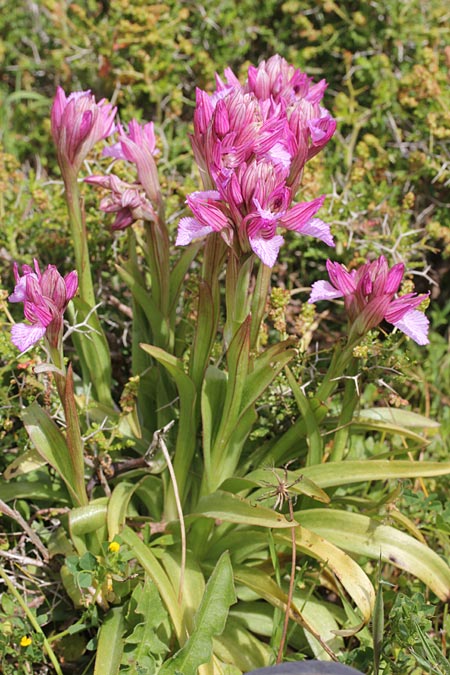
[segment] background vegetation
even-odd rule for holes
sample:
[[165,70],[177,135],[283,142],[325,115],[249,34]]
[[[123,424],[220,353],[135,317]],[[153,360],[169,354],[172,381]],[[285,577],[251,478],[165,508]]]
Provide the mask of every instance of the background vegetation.
[[[369,254],[385,254],[392,262],[404,261],[413,272],[417,291],[432,290],[428,314],[433,323],[428,350],[409,345],[406,353],[374,347],[366,371],[380,367],[396,370],[388,387],[379,372],[366,388],[363,403],[392,405],[440,420],[441,432],[422,450],[425,459],[448,459],[450,432],[450,360],[448,326],[450,310],[449,144],[450,122],[448,10],[440,0],[391,0],[364,2],[321,0],[242,0],[168,1],[158,3],[136,0],[69,2],[62,0],[3,0],[0,21],[0,302],[4,304],[12,288],[12,260],[29,263],[33,255],[64,270],[71,270],[70,243],[60,178],[50,135],[49,111],[57,84],[67,91],[88,89],[115,102],[124,119],[154,120],[160,141],[158,165],[168,204],[168,218],[174,232],[188,193],[199,186],[188,139],[197,87],[212,89],[215,75],[229,66],[239,75],[249,66],[277,52],[316,79],[325,78],[329,84],[324,103],[338,120],[338,132],[326,148],[306,169],[303,186],[305,200],[321,190],[329,195],[321,216],[331,224],[337,241],[336,259],[351,266]],[[450,620],[447,608],[423,586],[388,566],[384,567],[386,628],[383,641],[384,673],[444,673]],[[273,274],[274,285],[293,293],[288,307],[273,293],[266,330],[296,334],[307,344],[317,340],[322,348],[334,344],[343,319],[328,313],[326,327],[313,319],[302,290],[324,274],[324,255],[309,239],[290,239]],[[116,399],[128,378],[129,344],[127,340],[129,298],[113,268],[126,246],[126,235],[112,237],[93,190],[85,190],[87,223],[96,279],[113,354]],[[60,583],[56,569],[15,572],[20,593],[26,595],[40,625],[62,634],[55,647],[68,672],[79,672],[77,662],[88,668],[90,650],[95,650],[96,627],[101,623],[101,609],[95,606],[79,611],[85,627],[72,635],[64,630],[72,605]],[[44,400],[48,393],[33,371],[33,354],[18,358],[6,329],[0,332],[0,470],[4,470],[29,442],[19,420],[21,407],[38,395]],[[377,495],[379,517],[394,517],[400,508],[433,548],[448,560],[450,525],[449,479],[403,483],[390,491],[381,483]],[[9,593],[3,593],[0,608],[0,668],[5,673],[46,672],[42,663],[42,632],[31,628]],[[273,389],[267,395],[258,433],[262,439],[289,424],[292,401]],[[17,532],[17,525],[5,514],[0,519],[0,552],[4,566],[14,566],[14,555],[26,556],[34,544]],[[127,575],[128,556],[107,553],[101,571],[93,558],[72,560],[72,575],[87,574],[80,585],[90,585],[92,575]],[[13,506],[38,532],[44,519],[60,517],[50,501],[38,503],[20,496]],[[372,659],[370,641],[355,644],[350,637],[345,646],[348,661],[368,672]],[[371,453],[379,453],[383,441],[354,437],[353,445],[372,443]],[[364,487],[344,495],[350,504],[365,498]],[[98,156],[87,171],[106,166],[105,160]],[[377,567],[367,562],[367,571],[377,578]],[[119,437],[107,451],[122,450]],[[34,637],[29,645],[20,641],[31,632]]]

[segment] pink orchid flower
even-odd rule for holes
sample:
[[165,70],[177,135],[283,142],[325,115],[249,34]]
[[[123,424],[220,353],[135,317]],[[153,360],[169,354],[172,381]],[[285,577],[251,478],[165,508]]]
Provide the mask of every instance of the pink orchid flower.
[[318,281],[313,284],[309,302],[314,303],[321,300],[329,300],[342,297],[354,332],[358,335],[363,335],[385,320],[395,326],[419,345],[429,344],[428,333],[429,322],[424,313],[416,309],[429,295],[411,293],[396,298],[395,295],[399,289],[404,273],[404,266],[401,262],[390,269],[383,255],[377,259],[349,272],[344,266],[328,260],[326,264],[331,283],[325,280]]
[[34,269],[27,265],[22,266],[22,276],[20,276],[17,263],[14,263],[14,274],[16,283],[14,291],[9,297],[9,302],[22,302],[24,306],[24,315],[29,323],[21,323],[13,325],[11,332],[11,338],[14,345],[23,353],[45,336],[52,347],[57,347],[62,336],[63,322],[63,314],[69,302],[77,292],[78,286],[78,277],[76,271],[70,272],[63,278],[54,265],[49,265],[45,271],[41,273],[38,262],[34,259]]
[[274,266],[284,238],[277,232],[280,227],[319,238],[330,246],[334,245],[329,227],[315,215],[325,198],[319,197],[309,202],[292,205],[306,161],[320,150],[334,133],[336,123],[326,109],[318,105],[327,86],[324,81],[314,85],[304,73],[290,65],[279,55],[249,69],[247,81],[242,85],[230,69],[225,70],[226,83],[216,76],[217,90],[212,96],[198,89],[192,146],[206,189],[192,194],[186,201],[195,215],[180,220],[177,244],[184,245],[197,238],[219,231],[229,245],[237,240],[243,252],[253,251],[267,266]]
[[78,172],[84,160],[90,151],[97,142],[109,136],[115,129],[114,118],[117,110],[104,99],[97,103],[94,96],[88,91],[73,92],[68,97],[60,86],[58,87],[53,103],[51,113],[51,131],[57,149],[58,159],[63,174],[69,170]]
[[106,213],[113,213],[117,215],[111,227],[112,231],[123,230],[137,221],[141,219],[152,221],[157,217],[151,203],[146,196],[141,185],[138,183],[131,184],[123,181],[113,174],[103,176],[93,175],[85,178],[84,181],[90,184],[106,189],[109,194],[100,200],[99,208]]

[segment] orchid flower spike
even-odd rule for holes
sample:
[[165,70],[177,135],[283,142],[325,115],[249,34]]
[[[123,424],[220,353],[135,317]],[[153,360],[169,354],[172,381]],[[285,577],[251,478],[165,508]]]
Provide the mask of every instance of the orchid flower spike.
[[194,216],[183,218],[179,224],[177,244],[182,245],[213,232],[220,232],[227,244],[233,246],[237,243],[243,253],[253,251],[269,268],[275,264],[283,238],[277,228],[288,229],[318,238],[330,246],[334,245],[329,226],[314,216],[325,199],[320,195],[310,202],[292,203],[299,185],[305,163],[327,143],[335,131],[336,122],[320,103],[326,87],[325,80],[314,85],[308,76],[277,55],[256,67],[250,66],[246,82],[242,85],[230,69],[225,70],[226,83],[216,76],[217,90],[211,95],[197,89],[192,146],[206,189],[188,195],[187,202]]
[[28,323],[19,323],[12,326],[11,333],[11,338],[14,345],[23,353],[45,336],[51,346],[57,348],[62,337],[63,325],[63,314],[69,302],[77,292],[78,286],[78,277],[76,271],[70,272],[63,278],[54,265],[49,265],[42,274],[35,258],[33,269],[28,265],[23,265],[21,277],[17,263],[14,263],[14,274],[16,283],[14,291],[9,297],[9,302],[22,302],[24,306],[24,315]]
[[351,334],[362,336],[385,320],[395,326],[419,345],[429,344],[428,333],[429,322],[424,313],[416,309],[430,294],[410,293],[396,298],[404,273],[404,266],[401,262],[390,269],[384,256],[380,256],[376,261],[364,263],[360,268],[349,271],[343,265],[328,260],[326,264],[331,283],[325,279],[313,283],[309,303],[338,298],[344,298],[344,303],[351,325]]
[[117,109],[103,99],[97,103],[94,96],[88,91],[73,92],[68,97],[59,86],[53,102],[51,113],[51,132],[56,146],[59,164],[64,178],[67,172],[78,173],[85,158],[96,143],[112,134],[115,129],[114,119]]

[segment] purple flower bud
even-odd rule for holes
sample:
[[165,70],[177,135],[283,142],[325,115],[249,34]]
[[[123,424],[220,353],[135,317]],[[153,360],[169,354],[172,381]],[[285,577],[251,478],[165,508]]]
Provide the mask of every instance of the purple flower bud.
[[116,111],[104,98],[97,104],[94,96],[88,91],[73,92],[67,98],[62,88],[58,87],[52,107],[51,114],[51,132],[57,149],[58,159],[63,176],[67,171],[78,172],[86,156],[97,142],[109,136],[115,130],[114,119]]

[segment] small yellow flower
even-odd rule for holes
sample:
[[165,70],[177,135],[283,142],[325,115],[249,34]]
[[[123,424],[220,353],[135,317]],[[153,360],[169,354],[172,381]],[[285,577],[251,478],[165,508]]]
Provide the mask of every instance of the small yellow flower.
[[119,552],[120,548],[120,544],[118,542],[114,541],[113,541],[109,544],[108,549],[110,552],[115,553]]
[[27,647],[31,645],[32,644],[32,640],[29,636],[25,635],[21,638],[20,642],[20,646],[23,647]]

